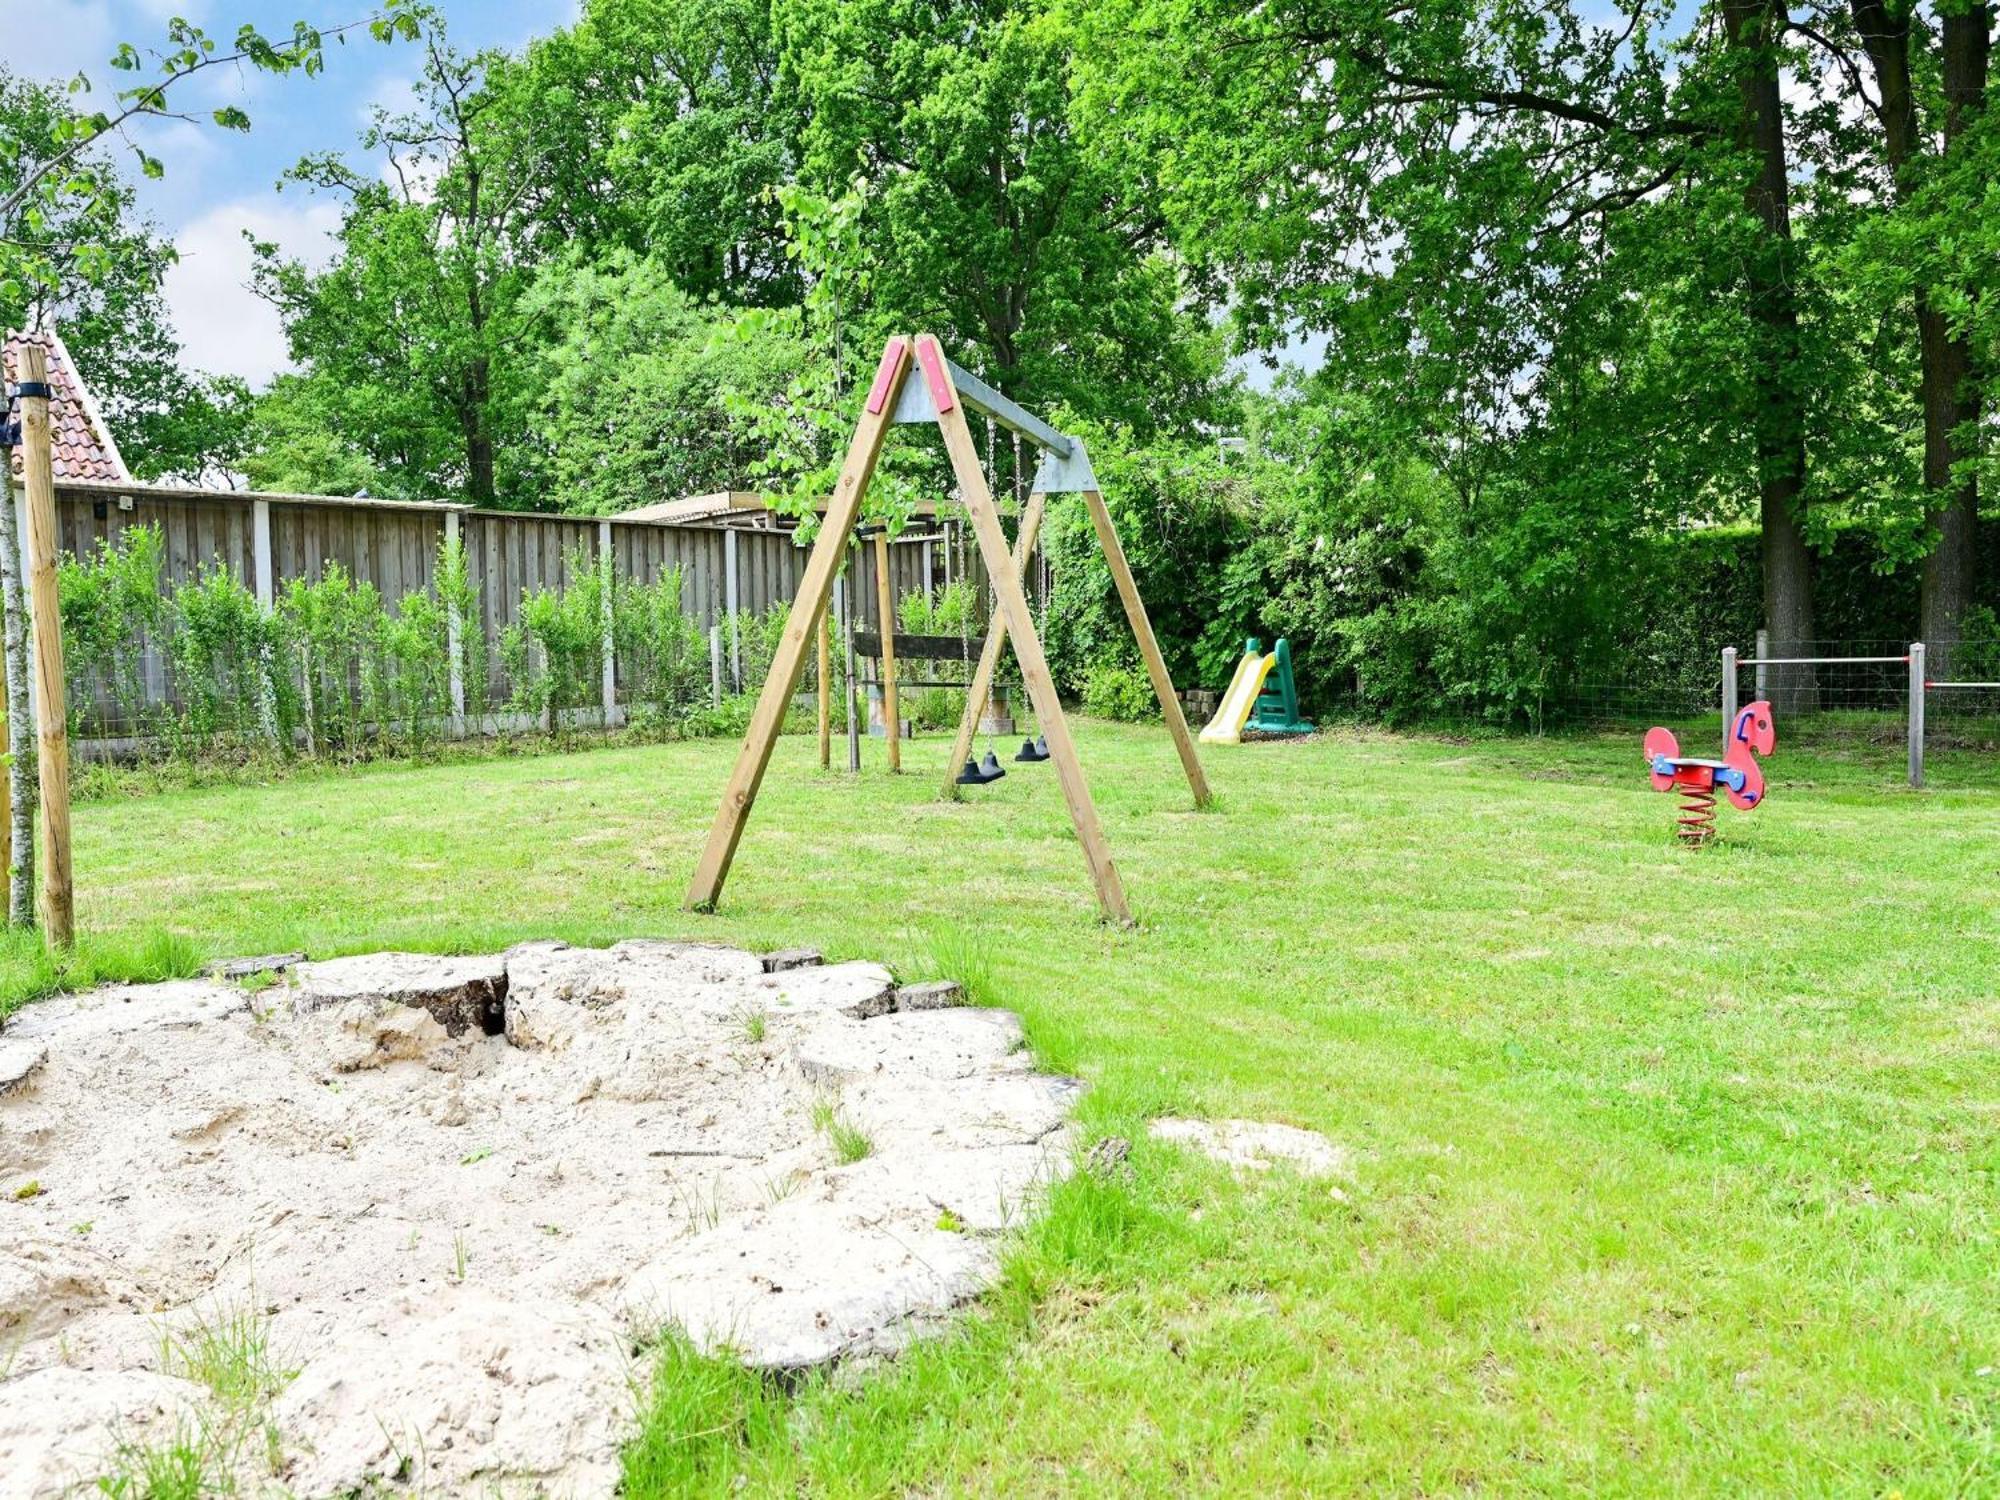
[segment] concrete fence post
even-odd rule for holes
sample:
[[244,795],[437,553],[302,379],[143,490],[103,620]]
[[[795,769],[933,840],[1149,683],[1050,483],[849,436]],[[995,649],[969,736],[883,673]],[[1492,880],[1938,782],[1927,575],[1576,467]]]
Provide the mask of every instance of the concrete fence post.
[[1767,629],[1760,629],[1756,632],[1755,643],[1755,653],[1758,663],[1755,669],[1755,697],[1759,700],[1768,699],[1768,667],[1764,664],[1771,654],[1769,633]]
[[[252,515],[253,588],[260,610],[267,616],[273,613],[275,605],[275,582],[269,501],[259,499],[253,502]],[[261,677],[258,693],[259,722],[266,739],[275,745],[279,739],[274,678],[274,663],[268,639],[260,653]]]
[[1921,789],[1924,784],[1924,752],[1926,695],[1925,644],[1917,641],[1908,647],[1908,781],[1912,789]]
[[1723,751],[1727,753],[1729,732],[1738,712],[1738,653],[1736,647],[1730,646],[1722,649],[1722,681],[1721,702]]
[[618,721],[614,629],[614,563],[611,522],[601,519],[598,524],[598,564],[601,583],[601,650],[602,662],[601,701],[605,728],[613,728]]
[[740,604],[738,550],[738,534],[733,528],[724,534],[725,566],[725,607],[729,617],[731,678],[734,691],[741,692],[743,688],[740,629],[738,614]]
[[[456,601],[449,601],[446,615],[448,666],[448,688],[450,701],[451,731],[454,738],[464,738],[467,732],[466,715],[466,693],[464,669],[464,624]],[[464,563],[460,513],[455,510],[446,511],[444,525],[444,542],[446,547],[458,552]]]
[[712,705],[717,708],[721,706],[723,691],[721,630],[719,625],[712,625],[709,632],[711,676],[711,691]]

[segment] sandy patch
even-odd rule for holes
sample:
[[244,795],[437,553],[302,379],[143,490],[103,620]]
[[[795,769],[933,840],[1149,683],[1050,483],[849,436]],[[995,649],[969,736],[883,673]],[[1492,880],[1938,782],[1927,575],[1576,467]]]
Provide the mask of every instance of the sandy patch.
[[633,1356],[668,1321],[761,1367],[790,1368],[889,1352],[990,1284],[1002,1232],[1068,1164],[1074,1081],[1033,1073],[1011,1013],[960,1008],[933,986],[900,991],[885,969],[861,963],[768,970],[757,954],[697,945],[631,941],[603,951],[534,943],[488,959],[377,955],[307,966],[256,994],[223,980],[112,988],[27,1007],[0,1040],[0,1357],[0,1496],[44,1496],[96,1475],[115,1441],[148,1441],[198,1418],[216,1399],[165,1346],[204,1327],[256,1328],[280,1376],[236,1465],[244,1487],[320,1497],[384,1483],[435,1493],[609,1494],[646,1367]]
[[1276,1123],[1241,1120],[1206,1121],[1162,1116],[1147,1123],[1152,1138],[1193,1149],[1236,1170],[1266,1171],[1282,1163],[1305,1176],[1352,1178],[1353,1153],[1317,1132]]

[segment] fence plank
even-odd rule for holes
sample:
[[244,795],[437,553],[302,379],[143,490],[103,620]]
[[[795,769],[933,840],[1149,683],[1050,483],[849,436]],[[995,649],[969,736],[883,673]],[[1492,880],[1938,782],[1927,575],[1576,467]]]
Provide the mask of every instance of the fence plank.
[[[392,612],[410,594],[435,588],[436,557],[448,514],[456,514],[471,582],[480,597],[472,627],[482,631],[489,703],[502,704],[515,686],[504,679],[498,641],[503,631],[518,620],[523,589],[567,587],[577,582],[571,557],[580,546],[587,561],[597,555],[599,522],[591,518],[471,510],[427,504],[246,493],[67,485],[57,491],[60,544],[74,556],[88,555],[101,539],[114,546],[133,526],[157,526],[163,539],[163,581],[176,585],[192,581],[208,568],[225,567],[254,592],[264,576],[275,599],[291,579],[319,580],[329,563],[340,563],[358,584],[372,584]],[[681,577],[681,606],[704,630],[722,620],[727,603],[726,538],[719,528],[613,518],[608,522],[614,566],[624,579],[651,585],[676,567]],[[794,598],[803,575],[806,555],[785,532],[746,529],[736,533],[738,608],[760,615]],[[80,685],[76,700],[94,734],[130,734],[139,726],[123,722],[108,681]],[[896,543],[890,547],[894,599],[923,587],[922,542]],[[158,643],[148,642],[140,660],[147,710],[176,705]],[[861,549],[852,585],[859,600],[874,599],[874,567],[869,549]],[[268,517],[268,556],[263,551],[256,516],[260,504]],[[621,692],[633,687],[625,663],[618,663],[615,683]],[[976,557],[967,560],[968,573],[979,570]]]

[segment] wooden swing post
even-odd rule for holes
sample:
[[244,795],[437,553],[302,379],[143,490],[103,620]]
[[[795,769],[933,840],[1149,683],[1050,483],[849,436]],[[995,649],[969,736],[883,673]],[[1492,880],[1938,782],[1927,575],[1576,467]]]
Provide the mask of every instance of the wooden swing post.
[[[966,701],[946,769],[942,795],[949,800],[960,800],[962,791],[955,779],[971,751],[980,713],[988,698],[1006,636],[1005,619],[995,610],[968,691]],[[1027,566],[1035,549],[1046,503],[1046,496],[1038,490],[1031,494],[1021,517],[1012,562],[1018,577],[1025,578]]]
[[1014,649],[1038,724],[1045,740],[1104,915],[1118,924],[1130,925],[1132,918],[1085,777],[1014,566],[961,403],[936,341],[925,334],[918,339],[918,357],[938,411],[938,421],[1001,613],[1014,639]]
[[1101,493],[1093,487],[1082,492],[1104,555],[1119,592],[1123,606],[1178,753],[1197,808],[1207,808],[1212,798],[1183,710],[1114,525]]
[[889,341],[806,567],[796,599],[760,694],[745,738],[690,885],[686,905],[696,910],[711,910],[719,896],[764,775],[804,660],[808,634],[826,609],[833,582],[893,416],[893,400],[912,358],[909,339],[899,336]]
[[[1001,650],[1010,640],[1105,919],[1129,926],[1131,915],[1032,617],[1024,584],[1051,494],[1083,494],[1198,807],[1211,796],[1163,657],[1082,444],[1050,426],[952,364],[930,335],[889,340],[773,663],[690,886],[688,906],[710,911],[718,900],[773,748],[805,652],[807,631],[819,629],[821,676],[820,754],[822,767],[828,759],[826,604],[889,425],[900,422],[937,423],[997,602],[973,679],[946,775],[952,778],[969,754],[980,706],[990,690]],[[1011,555],[968,421],[969,407],[1038,447],[1043,455]],[[891,768],[900,765],[900,726],[894,650],[894,605],[885,534],[875,536],[876,585]],[[909,380],[913,361],[922,371],[922,380]],[[959,794],[955,781],[947,781],[946,796]]]

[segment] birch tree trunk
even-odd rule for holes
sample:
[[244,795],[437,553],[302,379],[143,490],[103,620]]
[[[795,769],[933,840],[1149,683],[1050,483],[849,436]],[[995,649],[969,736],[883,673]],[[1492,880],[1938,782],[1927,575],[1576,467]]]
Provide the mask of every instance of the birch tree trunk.
[[7,874],[8,890],[7,909],[9,926],[30,927],[34,924],[35,829],[38,794],[34,721],[30,705],[27,619],[24,595],[18,517],[10,463],[0,483],[0,617],[4,617],[4,630],[0,630],[0,646],[4,646],[6,701],[13,753],[7,772],[11,797],[11,860]]

